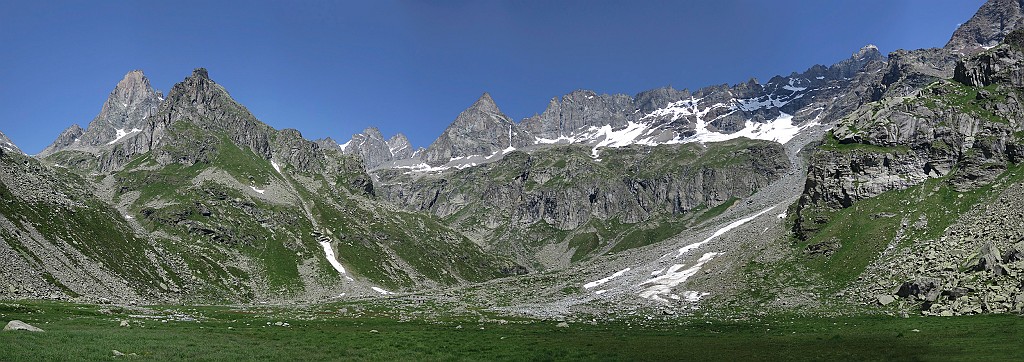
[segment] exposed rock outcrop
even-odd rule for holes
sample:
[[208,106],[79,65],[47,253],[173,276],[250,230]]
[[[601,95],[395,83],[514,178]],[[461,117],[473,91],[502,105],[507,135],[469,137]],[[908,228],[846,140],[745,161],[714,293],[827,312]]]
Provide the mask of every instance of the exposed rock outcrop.
[[[508,245],[510,238],[502,233],[521,237],[536,229],[576,230],[594,221],[630,224],[646,221],[659,216],[679,216],[699,208],[710,208],[751,194],[787,172],[791,167],[782,146],[775,142],[740,139],[707,146],[696,144],[627,147],[606,151],[600,160],[592,159],[589,148],[578,146],[561,146],[530,152],[512,152],[500,160],[480,166],[415,177],[399,174],[397,170],[380,170],[377,174],[388,181],[377,186],[377,194],[388,201],[414,211],[428,211],[466,230],[490,247],[505,251],[521,249],[523,245]],[[532,255],[516,255],[529,260]]]
[[7,136],[0,132],[0,152],[12,152],[20,154],[24,154]]
[[989,0],[982,6],[974,16],[958,28],[952,35],[945,48],[954,51],[965,53],[977,52],[998,45],[1008,33],[1024,25],[1024,1],[1018,0]]

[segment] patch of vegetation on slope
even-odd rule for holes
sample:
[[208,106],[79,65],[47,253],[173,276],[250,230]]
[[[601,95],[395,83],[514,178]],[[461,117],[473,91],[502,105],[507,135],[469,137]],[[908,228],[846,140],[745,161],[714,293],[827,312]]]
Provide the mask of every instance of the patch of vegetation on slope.
[[[31,179],[31,184],[11,185],[0,182],[0,213],[22,232],[37,231],[48,241],[59,248],[59,242],[68,243],[89,258],[128,281],[143,289],[153,288],[159,278],[153,266],[137,262],[140,257],[150,250],[148,243],[137,237],[119,213],[81,187],[87,183],[77,174],[64,170],[46,169],[35,160],[22,155],[2,154],[0,160],[6,172],[13,172],[15,179],[26,177]],[[18,237],[3,238],[10,246],[41,265],[48,264],[42,257],[57,257],[36,255],[34,251],[20,244]],[[78,286],[66,286],[52,276],[47,276],[51,283],[73,296],[77,294],[73,290]]]

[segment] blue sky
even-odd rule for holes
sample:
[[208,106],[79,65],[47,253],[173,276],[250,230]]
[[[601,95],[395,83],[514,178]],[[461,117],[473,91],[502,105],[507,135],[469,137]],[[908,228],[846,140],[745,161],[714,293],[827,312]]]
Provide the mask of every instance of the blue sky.
[[295,128],[311,139],[330,136],[342,142],[368,126],[378,126],[387,137],[402,131],[417,146],[428,146],[461,111],[487,90],[505,113],[517,120],[543,111],[550,99],[577,89],[629,94],[664,86],[694,89],[713,84],[734,84],[755,77],[764,81],[774,75],[803,70],[814,64],[834,64],[870,42],[886,53],[894,50],[943,46],[957,26],[971,17],[983,0],[886,0],[544,1],[251,1],[1,1],[0,15],[0,129],[27,153],[37,153],[73,122],[86,127],[115,85],[128,70],[143,69],[155,87],[165,93],[197,67],[207,67],[211,76],[260,119],[277,128]]

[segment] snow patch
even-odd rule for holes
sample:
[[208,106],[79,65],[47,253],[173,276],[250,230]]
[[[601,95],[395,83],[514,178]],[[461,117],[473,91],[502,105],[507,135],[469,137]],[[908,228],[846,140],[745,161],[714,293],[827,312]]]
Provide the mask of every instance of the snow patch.
[[260,194],[264,194],[266,190],[264,189],[259,189],[254,186],[250,186],[251,189],[256,192]]
[[393,293],[384,289],[377,287],[371,287],[373,290],[383,295],[391,295],[395,293]]
[[347,274],[345,269],[340,263],[337,259],[334,251],[330,242],[328,241],[321,241],[320,244],[324,251],[326,257],[328,261],[332,266],[336,270],[343,275]]
[[595,291],[594,294],[596,295],[600,295],[607,292],[608,291],[603,289],[601,290]]
[[705,296],[706,296],[711,294],[707,292],[689,291],[685,291],[683,297],[686,301],[691,302],[697,302]]
[[350,140],[344,143],[345,144],[340,144],[339,146],[343,153],[351,143],[352,141],[350,138]]
[[274,169],[280,174],[281,172],[280,164],[279,166],[275,161],[271,160],[271,164]]
[[[686,264],[676,264],[669,268],[664,275],[650,279],[639,284],[640,286],[652,284],[639,293],[639,297],[666,302],[668,301],[661,296],[670,294],[672,288],[684,282],[694,275],[709,261],[719,254],[715,252],[705,253],[691,268],[683,269]],[[672,299],[678,299],[677,295],[676,297]]]
[[562,135],[557,138],[553,139],[544,138],[540,137],[536,137],[534,141],[535,144],[559,144],[557,143],[570,144],[579,143],[582,141],[576,138]]
[[731,134],[727,134],[716,132],[712,132],[706,129],[707,124],[700,119],[698,119],[696,130],[698,132],[692,136],[683,139],[683,142],[720,142],[737,138],[742,137],[753,139],[773,141],[784,144],[793,138],[802,130],[808,127],[818,124],[817,122],[812,122],[802,126],[797,126],[792,123],[793,116],[785,113],[781,113],[776,119],[768,123],[759,123],[747,121],[743,129]]
[[615,273],[610,276],[603,278],[599,280],[587,283],[584,286],[585,289],[590,289],[604,284],[610,281],[615,278],[621,276],[632,269],[628,267]]
[[[738,220],[723,227],[718,230],[710,236],[700,242],[688,245],[680,248],[677,257],[681,256],[705,244],[715,238],[724,234],[729,231],[746,223],[765,213],[774,208],[773,206],[759,212],[746,218]],[[671,273],[671,268],[669,272]]]
[[140,132],[143,130],[137,128],[133,128],[132,130],[126,132],[124,129],[116,129],[116,138],[113,140],[107,143],[107,145],[111,145],[117,142],[128,135],[135,133]]
[[441,172],[450,168],[445,166],[441,166],[433,167],[426,163],[418,163],[420,164],[408,165],[403,165],[395,166],[395,168],[407,169],[411,172]]

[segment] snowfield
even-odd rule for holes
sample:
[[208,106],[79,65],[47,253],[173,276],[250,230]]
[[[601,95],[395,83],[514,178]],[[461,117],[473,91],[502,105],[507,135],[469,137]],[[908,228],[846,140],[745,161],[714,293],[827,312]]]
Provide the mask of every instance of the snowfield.
[[128,135],[131,134],[137,133],[142,131],[143,130],[136,128],[134,128],[129,131],[125,131],[124,129],[116,129],[116,138],[113,140],[107,143],[107,145],[112,145],[119,141]]

